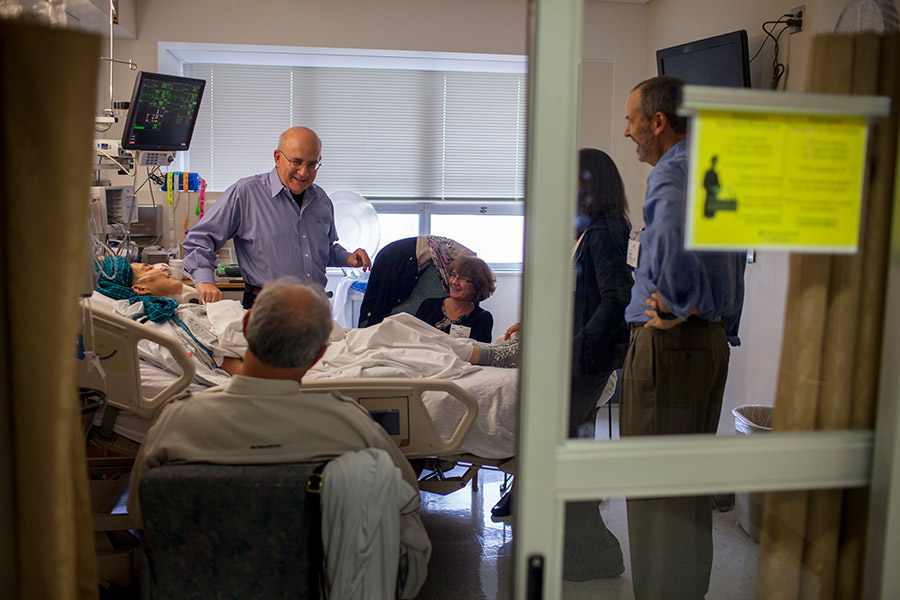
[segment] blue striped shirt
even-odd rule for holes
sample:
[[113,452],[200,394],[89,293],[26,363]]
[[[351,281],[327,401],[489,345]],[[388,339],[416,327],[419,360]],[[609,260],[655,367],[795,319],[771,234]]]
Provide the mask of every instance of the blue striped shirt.
[[305,192],[302,208],[298,207],[289,190],[283,186],[275,168],[269,172],[241,179],[226,190],[214,203],[198,224],[191,228],[183,243],[185,269],[197,283],[215,283],[216,252],[232,237],[243,280],[250,285],[260,287],[269,281],[288,274],[303,281],[326,286],[326,266],[347,266],[346,260],[350,253],[337,243],[338,237],[335,227],[333,203],[321,187],[313,184]]
[[743,302],[745,253],[731,252],[689,251],[684,248],[684,232],[688,181],[687,141],[680,141],[667,151],[649,174],[643,212],[645,227],[640,236],[640,250],[630,302],[626,309],[625,320],[630,323],[646,322],[650,318],[643,312],[649,308],[645,302],[657,290],[671,312],[685,320],[698,308],[698,318],[709,320],[721,319],[731,345],[739,345],[738,332]]

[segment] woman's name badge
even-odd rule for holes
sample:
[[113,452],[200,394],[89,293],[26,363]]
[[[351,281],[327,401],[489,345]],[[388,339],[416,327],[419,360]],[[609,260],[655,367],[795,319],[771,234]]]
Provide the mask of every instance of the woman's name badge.
[[451,338],[469,338],[471,332],[471,328],[466,326],[458,325],[451,325],[449,334]]
[[636,269],[638,265],[638,260],[640,243],[638,239],[629,239],[627,251],[626,263],[631,267]]

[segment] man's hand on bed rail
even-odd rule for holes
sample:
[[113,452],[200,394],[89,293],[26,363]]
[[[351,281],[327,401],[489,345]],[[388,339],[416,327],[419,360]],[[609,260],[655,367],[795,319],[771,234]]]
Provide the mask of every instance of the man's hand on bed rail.
[[197,283],[196,288],[199,294],[202,303],[207,303],[216,302],[223,299],[223,293],[215,284],[209,283]]

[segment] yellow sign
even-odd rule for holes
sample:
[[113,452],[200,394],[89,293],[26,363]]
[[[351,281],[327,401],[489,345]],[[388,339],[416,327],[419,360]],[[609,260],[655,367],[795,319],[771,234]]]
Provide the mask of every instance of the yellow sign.
[[777,249],[808,252],[853,253],[857,251],[867,135],[867,119],[860,116],[828,116],[701,110],[695,119],[691,140],[691,170],[689,181],[686,246],[696,249]]

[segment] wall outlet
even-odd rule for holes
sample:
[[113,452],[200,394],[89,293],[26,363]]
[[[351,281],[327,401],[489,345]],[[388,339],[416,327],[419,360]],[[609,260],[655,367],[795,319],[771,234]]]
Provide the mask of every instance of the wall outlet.
[[789,26],[789,35],[803,31],[803,23],[806,11],[804,5],[798,7],[791,9],[790,14],[791,16],[786,18],[792,21]]

